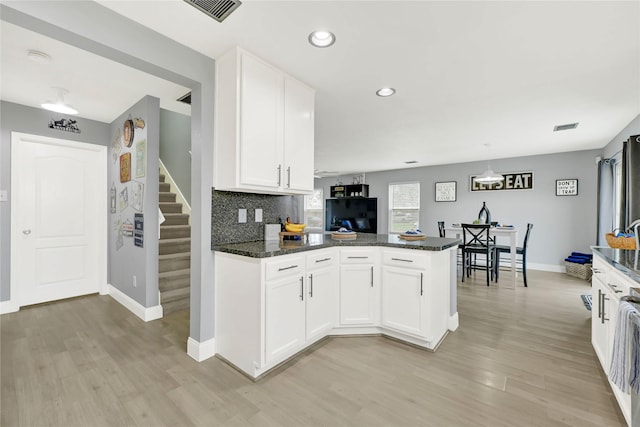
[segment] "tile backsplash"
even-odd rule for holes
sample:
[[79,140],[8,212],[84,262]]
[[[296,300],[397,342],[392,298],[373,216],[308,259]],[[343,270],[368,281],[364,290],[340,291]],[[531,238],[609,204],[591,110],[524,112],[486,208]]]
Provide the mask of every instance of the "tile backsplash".
[[[284,196],[244,193],[212,190],[212,230],[211,243],[212,247],[218,244],[260,240],[264,239],[264,224],[278,223],[279,217],[284,221],[287,216],[291,217],[292,222],[303,222],[304,218],[303,206],[304,196]],[[247,223],[238,223],[238,209],[247,209]],[[263,209],[263,222],[255,222],[255,209]]]

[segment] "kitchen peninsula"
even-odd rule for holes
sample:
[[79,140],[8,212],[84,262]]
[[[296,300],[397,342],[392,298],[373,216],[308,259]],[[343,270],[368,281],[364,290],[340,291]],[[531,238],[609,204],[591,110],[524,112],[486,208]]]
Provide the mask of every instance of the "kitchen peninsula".
[[458,325],[456,294],[456,249],[461,240],[448,238],[428,237],[424,240],[404,241],[393,235],[360,234],[354,239],[335,239],[329,234],[309,234],[304,241],[256,241],[213,246],[215,262],[215,302],[216,354],[253,378],[257,378],[327,336],[379,334],[435,351],[449,330],[454,331]]

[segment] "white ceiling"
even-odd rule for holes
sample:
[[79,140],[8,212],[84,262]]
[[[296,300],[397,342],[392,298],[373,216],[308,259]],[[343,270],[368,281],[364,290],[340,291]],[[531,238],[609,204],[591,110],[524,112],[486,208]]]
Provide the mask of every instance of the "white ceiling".
[[[407,160],[418,161],[410,167],[598,148],[602,148],[640,113],[640,2],[572,1],[565,2],[405,1],[246,1],[221,24],[180,0],[100,1],[106,7],[213,58],[238,44],[316,88],[316,169],[345,173],[404,168]],[[71,89],[67,100],[83,111],[93,111],[84,101],[100,99],[102,104],[119,105],[120,100],[142,86],[151,95],[174,100],[182,89],[164,82],[165,90],[139,83],[132,88],[123,84],[135,70],[111,71],[100,77],[102,93],[96,94],[95,75],[79,71],[71,58],[65,58],[63,68],[46,71],[51,80],[38,90],[40,104],[43,92],[75,71],[74,80],[88,82]],[[29,47],[3,24],[2,35],[2,100],[5,94],[11,63]],[[319,28],[331,30],[337,37],[336,43],[328,49],[312,48],[307,41],[308,33]],[[14,100],[37,79],[35,74],[26,82],[11,81]],[[398,94],[389,98],[377,98],[374,91],[383,86],[393,86]],[[576,130],[553,133],[554,125],[580,122]],[[4,45],[20,44],[7,60]],[[86,53],[86,68],[99,59]],[[165,97],[174,86],[173,98]]]

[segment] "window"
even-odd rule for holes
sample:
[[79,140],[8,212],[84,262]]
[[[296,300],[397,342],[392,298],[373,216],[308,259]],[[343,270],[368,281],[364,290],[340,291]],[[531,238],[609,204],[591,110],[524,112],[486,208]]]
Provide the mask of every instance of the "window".
[[313,195],[304,195],[304,221],[308,229],[324,230],[324,205],[323,188],[314,189]]
[[420,184],[415,182],[411,183],[389,184],[389,233],[402,233],[413,228],[419,228],[420,196]]
[[613,209],[614,215],[614,219],[613,228],[624,226],[624,224],[621,224],[621,200],[623,196],[622,193],[622,171],[621,154],[616,160],[613,167],[614,179],[613,193],[614,195],[613,199],[614,203]]

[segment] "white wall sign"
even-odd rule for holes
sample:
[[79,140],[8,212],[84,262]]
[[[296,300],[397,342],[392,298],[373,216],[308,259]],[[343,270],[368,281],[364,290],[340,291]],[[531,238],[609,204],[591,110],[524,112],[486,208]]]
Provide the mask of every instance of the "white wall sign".
[[578,195],[578,179],[563,179],[559,180],[556,180],[556,196],[571,196]]
[[456,202],[456,181],[449,182],[435,182],[435,201],[438,202]]

